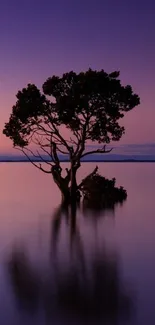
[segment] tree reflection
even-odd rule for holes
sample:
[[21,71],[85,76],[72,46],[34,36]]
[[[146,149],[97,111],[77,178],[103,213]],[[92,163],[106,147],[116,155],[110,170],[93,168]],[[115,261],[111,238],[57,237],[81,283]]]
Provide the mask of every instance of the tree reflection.
[[124,197],[122,200],[122,198],[118,200],[118,198],[116,201],[112,200],[105,200],[104,203],[102,201],[102,205],[97,204],[96,201],[86,200],[84,199],[81,206],[82,211],[84,216],[89,218],[92,217],[97,221],[99,217],[100,218],[101,218],[105,216],[115,216],[115,211],[117,208],[118,207],[122,207],[126,201],[128,197]]
[[80,265],[73,266],[64,271],[64,270],[57,274],[57,293],[56,295],[59,308],[69,318],[72,316],[80,322],[99,323],[102,321],[110,322],[110,324],[117,324],[118,320],[123,317],[129,318],[131,307],[131,302],[130,298],[123,288],[120,273],[117,256],[113,256],[113,258],[105,251],[101,256],[97,255],[92,259],[88,265],[80,269]]
[[10,255],[7,266],[13,290],[17,299],[17,302],[20,309],[24,309],[30,312],[30,313],[34,313],[36,310],[38,306],[39,298],[39,278],[38,278],[36,270],[34,270],[27,256],[24,251],[18,250],[14,250]]
[[58,319],[64,323],[70,321],[75,324],[75,319],[79,325],[83,323],[106,324],[117,324],[122,317],[129,319],[132,308],[132,301],[131,296],[125,286],[122,278],[118,255],[110,251],[104,246],[101,250],[97,250],[88,257],[83,248],[83,244],[78,226],[76,222],[76,214],[78,210],[74,207],[70,208],[61,205],[54,213],[52,221],[52,229],[51,242],[52,250],[57,255],[57,244],[59,240],[62,218],[66,220],[66,224],[70,235],[70,246],[75,254],[76,258],[72,259],[70,263],[65,263],[61,260],[54,272],[52,268],[48,274],[44,274],[44,277],[40,276],[26,255],[17,250],[12,253],[7,265],[12,286],[15,295],[18,301],[25,307],[27,311],[32,312],[36,311],[42,307],[46,316],[52,325],[53,317]]

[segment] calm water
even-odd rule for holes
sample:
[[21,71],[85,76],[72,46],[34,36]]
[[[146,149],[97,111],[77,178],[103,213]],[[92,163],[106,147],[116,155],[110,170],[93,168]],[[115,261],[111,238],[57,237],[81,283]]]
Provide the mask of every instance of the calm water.
[[[0,169],[0,208],[1,212],[0,227],[0,324],[10,325],[15,324],[82,324],[86,322],[94,324],[103,324],[98,317],[101,313],[104,318],[104,324],[155,324],[154,302],[155,298],[155,164],[121,163],[102,163],[98,164],[100,172],[107,177],[116,177],[118,185],[123,185],[128,193],[127,201],[121,206],[116,206],[114,211],[103,211],[97,214],[90,211],[76,211],[76,218],[71,222],[69,213],[60,210],[60,193],[49,175],[43,174],[28,163],[0,164]],[[79,180],[96,166],[92,163],[82,165],[79,176]]]

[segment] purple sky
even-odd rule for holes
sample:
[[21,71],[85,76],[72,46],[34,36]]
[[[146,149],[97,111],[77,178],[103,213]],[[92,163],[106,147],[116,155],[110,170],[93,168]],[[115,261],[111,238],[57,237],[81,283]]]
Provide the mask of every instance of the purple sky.
[[[154,107],[155,99],[155,4],[153,0],[136,1],[132,0],[128,1],[118,0],[78,0],[36,1],[6,0],[1,2],[0,7],[0,79],[0,133],[4,125],[4,122],[8,120],[12,106],[15,102],[15,93],[29,82],[36,83],[39,88],[47,77],[57,74],[61,74],[70,70],[79,71],[88,69],[90,67],[94,69],[104,69],[108,72],[115,70],[120,70],[123,83],[132,85],[135,91],[140,95],[141,101],[141,105],[132,112],[128,113],[123,121],[126,128],[126,134],[123,138],[120,143],[151,143],[155,142],[155,130],[154,126],[155,116],[155,111]],[[1,135],[0,139],[0,152],[11,151],[12,145],[11,141]]]

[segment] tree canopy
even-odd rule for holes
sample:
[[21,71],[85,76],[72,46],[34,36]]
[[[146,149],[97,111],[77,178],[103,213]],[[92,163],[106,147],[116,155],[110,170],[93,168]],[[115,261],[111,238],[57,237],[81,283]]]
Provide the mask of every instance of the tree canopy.
[[[134,94],[131,85],[123,86],[119,78],[120,73],[116,71],[108,74],[104,70],[96,71],[90,69],[86,72],[76,73],[72,71],[61,76],[54,76],[46,80],[42,87],[42,92],[33,84],[29,84],[16,94],[17,99],[16,104],[13,106],[9,121],[4,128],[3,133],[13,141],[13,145],[24,153],[35,166],[45,172],[50,173],[57,169],[60,179],[61,169],[59,158],[59,154],[67,155],[72,165],[76,170],[80,165],[80,160],[85,156],[94,153],[103,153],[111,151],[106,149],[106,145],[113,141],[117,141],[121,138],[125,131],[124,127],[119,124],[120,119],[122,119],[125,113],[131,110],[140,103],[139,95]],[[86,145],[88,141],[100,144],[97,149],[95,145],[95,149],[90,151],[86,150]],[[40,164],[39,166],[34,162],[33,158],[39,158],[42,162],[46,162],[50,168],[45,170],[45,165]],[[65,138],[63,132],[64,128],[68,129],[69,138]],[[70,176],[67,170],[67,179],[70,180]]]
[[[85,149],[86,141],[90,140],[97,143],[107,144],[111,141],[118,141],[122,136],[124,132],[124,127],[119,125],[118,120],[123,117],[125,112],[132,110],[140,101],[138,96],[134,94],[131,86],[122,86],[119,78],[119,72],[115,72],[108,74],[103,70],[99,71],[94,71],[90,69],[88,71],[77,74],[73,72],[66,73],[61,77],[54,76],[48,79],[43,85],[43,95],[40,91],[34,84],[29,84],[16,95],[17,99],[16,103],[13,107],[9,122],[5,124],[4,134],[12,139],[15,147],[25,148],[32,143],[37,144],[44,151],[46,141],[48,149],[53,142],[56,144],[58,152],[63,152],[62,145],[68,153],[73,153],[73,148],[76,146],[74,153],[82,155]],[[67,141],[61,136],[60,127],[63,125],[73,133],[74,138]],[[49,100],[46,95],[52,96],[52,100]],[[52,152],[49,153],[52,157]]]

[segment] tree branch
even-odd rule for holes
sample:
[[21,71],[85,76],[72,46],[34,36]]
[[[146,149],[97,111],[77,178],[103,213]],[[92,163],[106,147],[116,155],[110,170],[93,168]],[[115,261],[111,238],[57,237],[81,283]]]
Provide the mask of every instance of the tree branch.
[[67,174],[64,179],[65,179],[65,180],[69,185],[71,174],[71,169],[66,168],[66,172]]
[[41,124],[42,123],[40,123],[36,121],[35,122],[36,126],[37,124],[38,130],[39,130],[43,131],[45,134],[50,136],[51,135],[51,131],[48,130],[44,128]]
[[77,154],[78,158],[79,159],[80,159],[82,154],[85,149],[85,145],[87,130],[87,126],[89,123],[89,119],[91,118],[87,115],[85,122],[85,124],[84,124],[81,132],[81,136],[76,149],[74,155],[75,158]]
[[26,150],[32,154],[35,158],[39,158],[44,162],[51,166],[52,168],[53,165],[48,161],[43,158],[38,151],[37,149],[37,155],[35,155],[31,149],[25,148],[25,150]]
[[63,154],[65,155],[69,155],[67,154],[69,153],[62,150],[58,147],[58,144],[57,147],[57,151],[58,151]]
[[54,130],[54,132],[53,132],[55,135],[56,136],[60,139],[61,143],[65,146],[68,151],[70,152],[71,150],[70,146],[68,145],[66,140],[62,137],[59,131],[53,121],[50,115],[48,113],[47,115],[52,126]]
[[51,154],[54,160],[56,167],[57,165],[60,169],[60,163],[57,153],[57,147],[56,143],[53,142],[51,138]]
[[39,166],[35,163],[33,161],[24,150],[25,149],[21,149],[16,147],[16,149],[22,152],[28,159],[32,164],[33,165],[40,170],[46,173],[51,174],[51,171],[48,171],[42,168],[41,164],[39,164]]
[[81,140],[81,136],[79,132],[75,130],[74,129],[73,133],[76,137],[78,141]]
[[85,157],[85,156],[97,153],[109,153],[114,149],[112,148],[108,150],[104,149],[107,147],[105,146],[101,149],[100,149],[89,151],[85,153],[82,155],[81,154],[81,158]]
[[52,167],[54,165],[52,164],[48,161],[42,157],[38,150],[37,149],[37,153],[40,159],[45,163],[46,163]]
[[[53,161],[53,157],[50,156],[52,155],[48,152],[49,151],[45,149],[43,145],[40,144],[41,151],[42,150],[51,158],[52,158]],[[48,145],[48,147],[49,147],[49,146]]]

